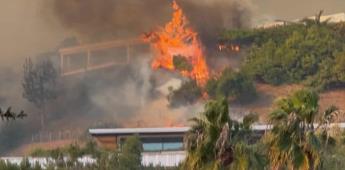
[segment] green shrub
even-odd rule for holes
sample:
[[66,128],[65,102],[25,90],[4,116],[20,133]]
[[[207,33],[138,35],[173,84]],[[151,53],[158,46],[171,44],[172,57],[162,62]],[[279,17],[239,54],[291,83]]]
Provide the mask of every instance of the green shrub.
[[253,76],[256,80],[275,85],[290,83],[305,83],[313,87],[323,90],[338,87],[345,87],[344,58],[345,34],[345,23],[335,24],[329,24],[305,20],[305,23],[291,24],[286,26],[282,26],[265,29],[239,30],[226,31],[222,36],[221,40],[228,43],[234,43],[245,46],[249,46],[248,53],[243,66],[241,70]]
[[37,148],[33,150],[30,154],[30,156],[35,157],[45,157],[50,156],[50,151],[49,150],[45,150],[40,148]]
[[138,136],[132,136],[127,138],[122,148],[121,149],[121,153],[119,157],[119,165],[118,169],[121,170],[140,170],[142,166],[141,165],[141,153],[143,149],[140,141]]
[[189,80],[191,81],[184,82],[179,89],[176,90],[172,90],[168,96],[168,99],[171,107],[177,107],[183,105],[195,103],[202,95],[202,92],[200,88],[197,84],[195,80]]
[[256,98],[256,90],[254,84],[254,83],[250,77],[246,74],[242,72],[234,72],[233,70],[229,69],[225,69],[222,73],[220,77],[217,79],[211,79],[207,82],[206,87],[205,86],[206,91],[211,98],[230,97],[236,100],[243,102],[248,102]]

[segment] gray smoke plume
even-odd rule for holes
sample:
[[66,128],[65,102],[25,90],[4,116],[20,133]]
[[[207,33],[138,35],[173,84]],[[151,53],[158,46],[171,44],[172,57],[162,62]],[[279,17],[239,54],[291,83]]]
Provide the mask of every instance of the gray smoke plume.
[[[152,81],[152,74],[149,61],[151,57],[141,54],[138,60],[132,62],[129,66],[113,68],[113,70],[89,72],[84,75],[67,78],[61,78],[62,88],[59,98],[48,107],[49,114],[47,122],[49,125],[47,131],[70,127],[86,128],[96,122],[102,121],[106,118],[110,122],[118,122],[118,125],[127,127],[177,125],[177,123],[186,121],[186,117],[194,113],[199,106],[180,108],[175,110],[168,107],[168,103],[165,96],[156,96],[153,92],[156,87]],[[171,0],[53,0],[51,1],[42,1],[44,8],[39,10],[48,11],[52,20],[57,21],[62,28],[57,30],[74,34],[82,41],[89,42],[97,42],[106,40],[126,38],[134,38],[146,32],[154,31],[158,27],[163,26],[172,18]],[[213,42],[217,39],[217,35],[224,27],[233,28],[244,27],[249,24],[250,9],[238,0],[179,0],[178,2],[191,22],[191,26],[196,29],[204,42]],[[46,37],[60,41],[63,37],[61,32],[48,36],[37,37],[38,33],[32,30],[33,37],[40,40],[32,50],[30,54],[25,52],[15,59],[18,67],[15,68],[16,72],[12,73],[12,68],[8,69],[11,73],[0,72],[0,76],[2,80],[0,96],[0,102],[3,107],[10,106],[27,111],[31,115],[22,125],[29,131],[20,137],[9,137],[4,140],[0,140],[0,144],[13,140],[19,141],[38,132],[39,128],[36,124],[39,120],[36,109],[21,97],[21,69],[25,57],[33,57],[37,53],[51,50],[57,42],[47,43]],[[14,46],[13,54],[20,50],[20,46]],[[41,25],[51,25],[51,20],[48,22]],[[1,129],[12,130],[2,125]],[[48,26],[46,32],[52,34],[55,32],[49,32]],[[5,149],[8,149],[16,146],[9,146]],[[44,21],[40,16],[40,23]],[[2,130],[1,134],[6,133]],[[10,60],[10,57],[5,59]]]
[[[169,22],[172,16],[172,0],[63,0],[54,0],[46,3],[47,9],[51,9],[50,13],[64,28],[73,32],[78,36],[78,40],[89,42],[97,42],[111,39],[132,38],[139,37],[142,33],[153,31]],[[83,82],[100,82],[85,86],[88,92],[88,100],[97,108],[97,112],[115,115],[122,118],[127,118],[131,116],[127,116],[135,113],[150,104],[153,86],[150,81],[152,75],[149,61],[150,57],[145,57],[142,54],[141,58],[146,58],[149,60],[139,60],[130,65],[128,72],[121,74],[98,76],[93,77],[89,76],[88,80],[83,80]],[[190,22],[190,24],[199,34],[205,45],[213,44],[217,41],[219,33],[225,28],[240,28],[250,26],[250,20],[251,6],[247,1],[239,0],[177,0]]]
[[[163,26],[171,17],[172,12],[171,5],[172,1],[168,0],[79,0],[54,0],[47,5],[50,5],[49,9],[53,9],[52,13],[59,22],[65,27],[77,33],[84,38],[90,41],[96,41],[102,39],[107,39],[123,37],[135,37],[145,32],[151,31],[159,26]],[[224,28],[236,28],[248,26],[250,23],[250,5],[244,1],[236,0],[181,0],[177,2],[183,9],[190,21],[192,26],[199,32],[203,40],[208,40],[215,36]]]
[[[144,107],[151,100],[150,93],[153,88],[151,84],[150,79],[152,75],[149,62],[150,57],[142,55],[140,61],[135,61],[125,69],[119,72],[117,71],[109,73],[105,75],[107,78],[98,76],[98,83],[89,87],[90,93],[89,95],[90,99],[95,106],[101,108],[103,113],[111,115],[115,115],[124,117],[128,117],[130,116],[139,109]],[[109,79],[111,81],[104,81],[105,79]],[[113,78],[109,78],[109,77],[115,76]]]

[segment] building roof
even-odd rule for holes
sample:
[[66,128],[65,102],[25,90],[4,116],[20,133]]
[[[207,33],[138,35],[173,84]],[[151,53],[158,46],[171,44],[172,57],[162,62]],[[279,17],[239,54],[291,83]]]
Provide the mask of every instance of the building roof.
[[187,127],[162,127],[160,128],[124,128],[106,129],[89,129],[89,133],[92,135],[117,135],[136,134],[149,134],[172,133],[185,133],[191,128]]
[[[165,133],[163,134],[169,133],[173,133],[171,134],[178,133],[185,133],[191,128],[189,127],[163,127],[159,128],[125,128],[105,129],[89,129],[89,133],[92,135],[122,135],[141,134],[160,134]],[[265,131],[270,130],[272,129],[272,125],[253,125],[251,130],[258,131]],[[338,127],[344,130],[345,126],[345,122],[340,122],[342,123],[334,123],[330,124],[330,127]],[[315,128],[319,124],[314,124]]]
[[[92,135],[121,135],[140,134],[149,134],[176,133],[185,133],[191,128],[189,127],[161,127],[159,128],[120,128],[100,129],[89,129],[89,133]],[[263,131],[268,130],[272,127],[268,125],[253,125],[252,129],[256,131]]]

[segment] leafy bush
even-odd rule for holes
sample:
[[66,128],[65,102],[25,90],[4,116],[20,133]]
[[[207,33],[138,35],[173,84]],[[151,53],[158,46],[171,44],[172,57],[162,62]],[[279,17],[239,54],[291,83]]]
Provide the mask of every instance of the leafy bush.
[[276,43],[281,43],[285,41],[291,34],[294,30],[303,29],[304,25],[302,24],[291,24],[291,25],[268,28],[264,29],[265,28],[259,28],[246,30],[240,29],[242,30],[231,30],[223,32],[221,36],[220,41],[223,43],[228,43],[242,45],[246,46],[249,45],[255,45],[253,44],[260,46],[270,40]]
[[254,84],[252,80],[249,76],[242,72],[235,72],[230,69],[225,69],[222,73],[220,77],[217,79],[214,78],[209,80],[206,85],[205,89],[209,96],[213,98],[226,97],[230,97],[237,100],[242,102],[246,101],[247,102],[253,99],[255,99],[256,94],[256,90]]
[[202,92],[200,88],[197,84],[195,80],[191,80],[187,82],[185,82],[183,83],[180,88],[176,90],[172,90],[168,96],[168,99],[170,103],[170,106],[175,107],[176,107],[187,104],[191,104],[195,102],[202,96]]
[[14,164],[8,163],[10,162],[6,162],[2,160],[0,160],[0,169],[3,170],[40,170],[44,169],[37,163],[36,164],[32,166],[27,160],[28,159],[23,159],[21,163],[19,164],[21,165]]
[[333,88],[341,87],[345,87],[345,52],[343,52],[337,54],[334,59],[326,59],[321,63],[320,64],[320,69],[318,73],[314,76],[310,78],[307,84],[314,87],[318,87],[321,90],[325,90]]
[[[142,144],[137,136],[133,136],[127,138],[124,143],[122,148],[119,150],[105,150],[99,147],[92,141],[87,142],[85,146],[81,146],[77,144],[72,144],[67,147],[50,150],[36,149],[32,154],[32,156],[39,157],[45,157],[53,159],[48,166],[52,169],[65,170],[79,169],[90,170],[98,169],[107,170],[111,170],[115,169],[122,170],[132,169],[130,170],[142,169],[141,160]],[[91,155],[97,162],[93,164],[88,164],[84,165],[79,162],[78,159],[84,156],[89,156]],[[39,165],[29,165],[24,158],[21,164],[21,167],[31,167],[27,170],[35,169]],[[15,165],[9,164],[0,161],[0,169],[4,166],[8,167],[11,166],[18,167]],[[149,167],[144,169],[150,169]]]
[[319,66],[322,61],[330,57],[334,57],[334,52],[342,49],[342,47],[334,33],[325,27],[318,27],[314,26],[303,30],[296,31],[287,38],[285,42],[281,43],[277,43],[270,40],[261,46],[253,47],[245,63],[244,70],[248,70],[248,72],[266,82],[272,84],[276,84],[300,82],[311,76],[316,74],[319,70]]
[[345,34],[345,23],[335,24],[320,23],[315,21],[305,20],[304,23],[293,24],[265,29],[239,30],[228,31],[224,33],[221,40],[228,43],[236,43],[239,45],[249,45],[248,55],[242,68],[243,71],[253,76],[256,80],[275,85],[287,83],[295,83],[306,82],[313,87],[318,88],[322,90],[335,87],[345,87],[344,78],[344,49],[345,43],[344,38]]
[[35,149],[30,153],[30,156],[37,157],[45,157],[50,156],[50,151],[39,148]]
[[118,169],[123,170],[128,170],[126,169],[135,170],[140,170],[141,168],[141,153],[143,149],[140,141],[138,136],[131,136],[126,139],[125,143],[122,148],[122,152],[120,156],[119,157],[119,165]]

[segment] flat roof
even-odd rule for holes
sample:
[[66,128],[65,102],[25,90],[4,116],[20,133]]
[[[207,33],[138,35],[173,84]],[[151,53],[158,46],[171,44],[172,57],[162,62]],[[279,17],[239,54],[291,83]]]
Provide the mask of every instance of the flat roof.
[[[191,128],[189,127],[160,127],[158,128],[121,128],[97,129],[89,129],[89,133],[92,135],[119,135],[138,134],[160,134],[165,133],[163,134],[172,133],[186,133]],[[260,131],[268,130],[272,127],[269,125],[253,125],[252,129]]]
[[[89,129],[89,133],[92,135],[114,135],[143,134],[159,134],[166,133],[164,134],[171,133],[186,133],[191,128],[189,127],[162,127],[160,128],[124,128],[104,129]],[[272,129],[272,125],[267,124],[265,125],[253,125],[252,128],[253,131],[263,131],[270,130]],[[338,128],[344,129],[345,127],[345,123],[343,122],[339,122],[341,123],[332,123],[331,122],[330,127],[340,127]],[[319,126],[317,125],[319,124],[314,124],[315,127]]]
[[156,134],[165,133],[185,133],[191,128],[189,127],[161,127],[159,128],[123,128],[105,129],[89,129],[89,133],[92,135],[115,135],[134,134],[153,134],[158,133]]

